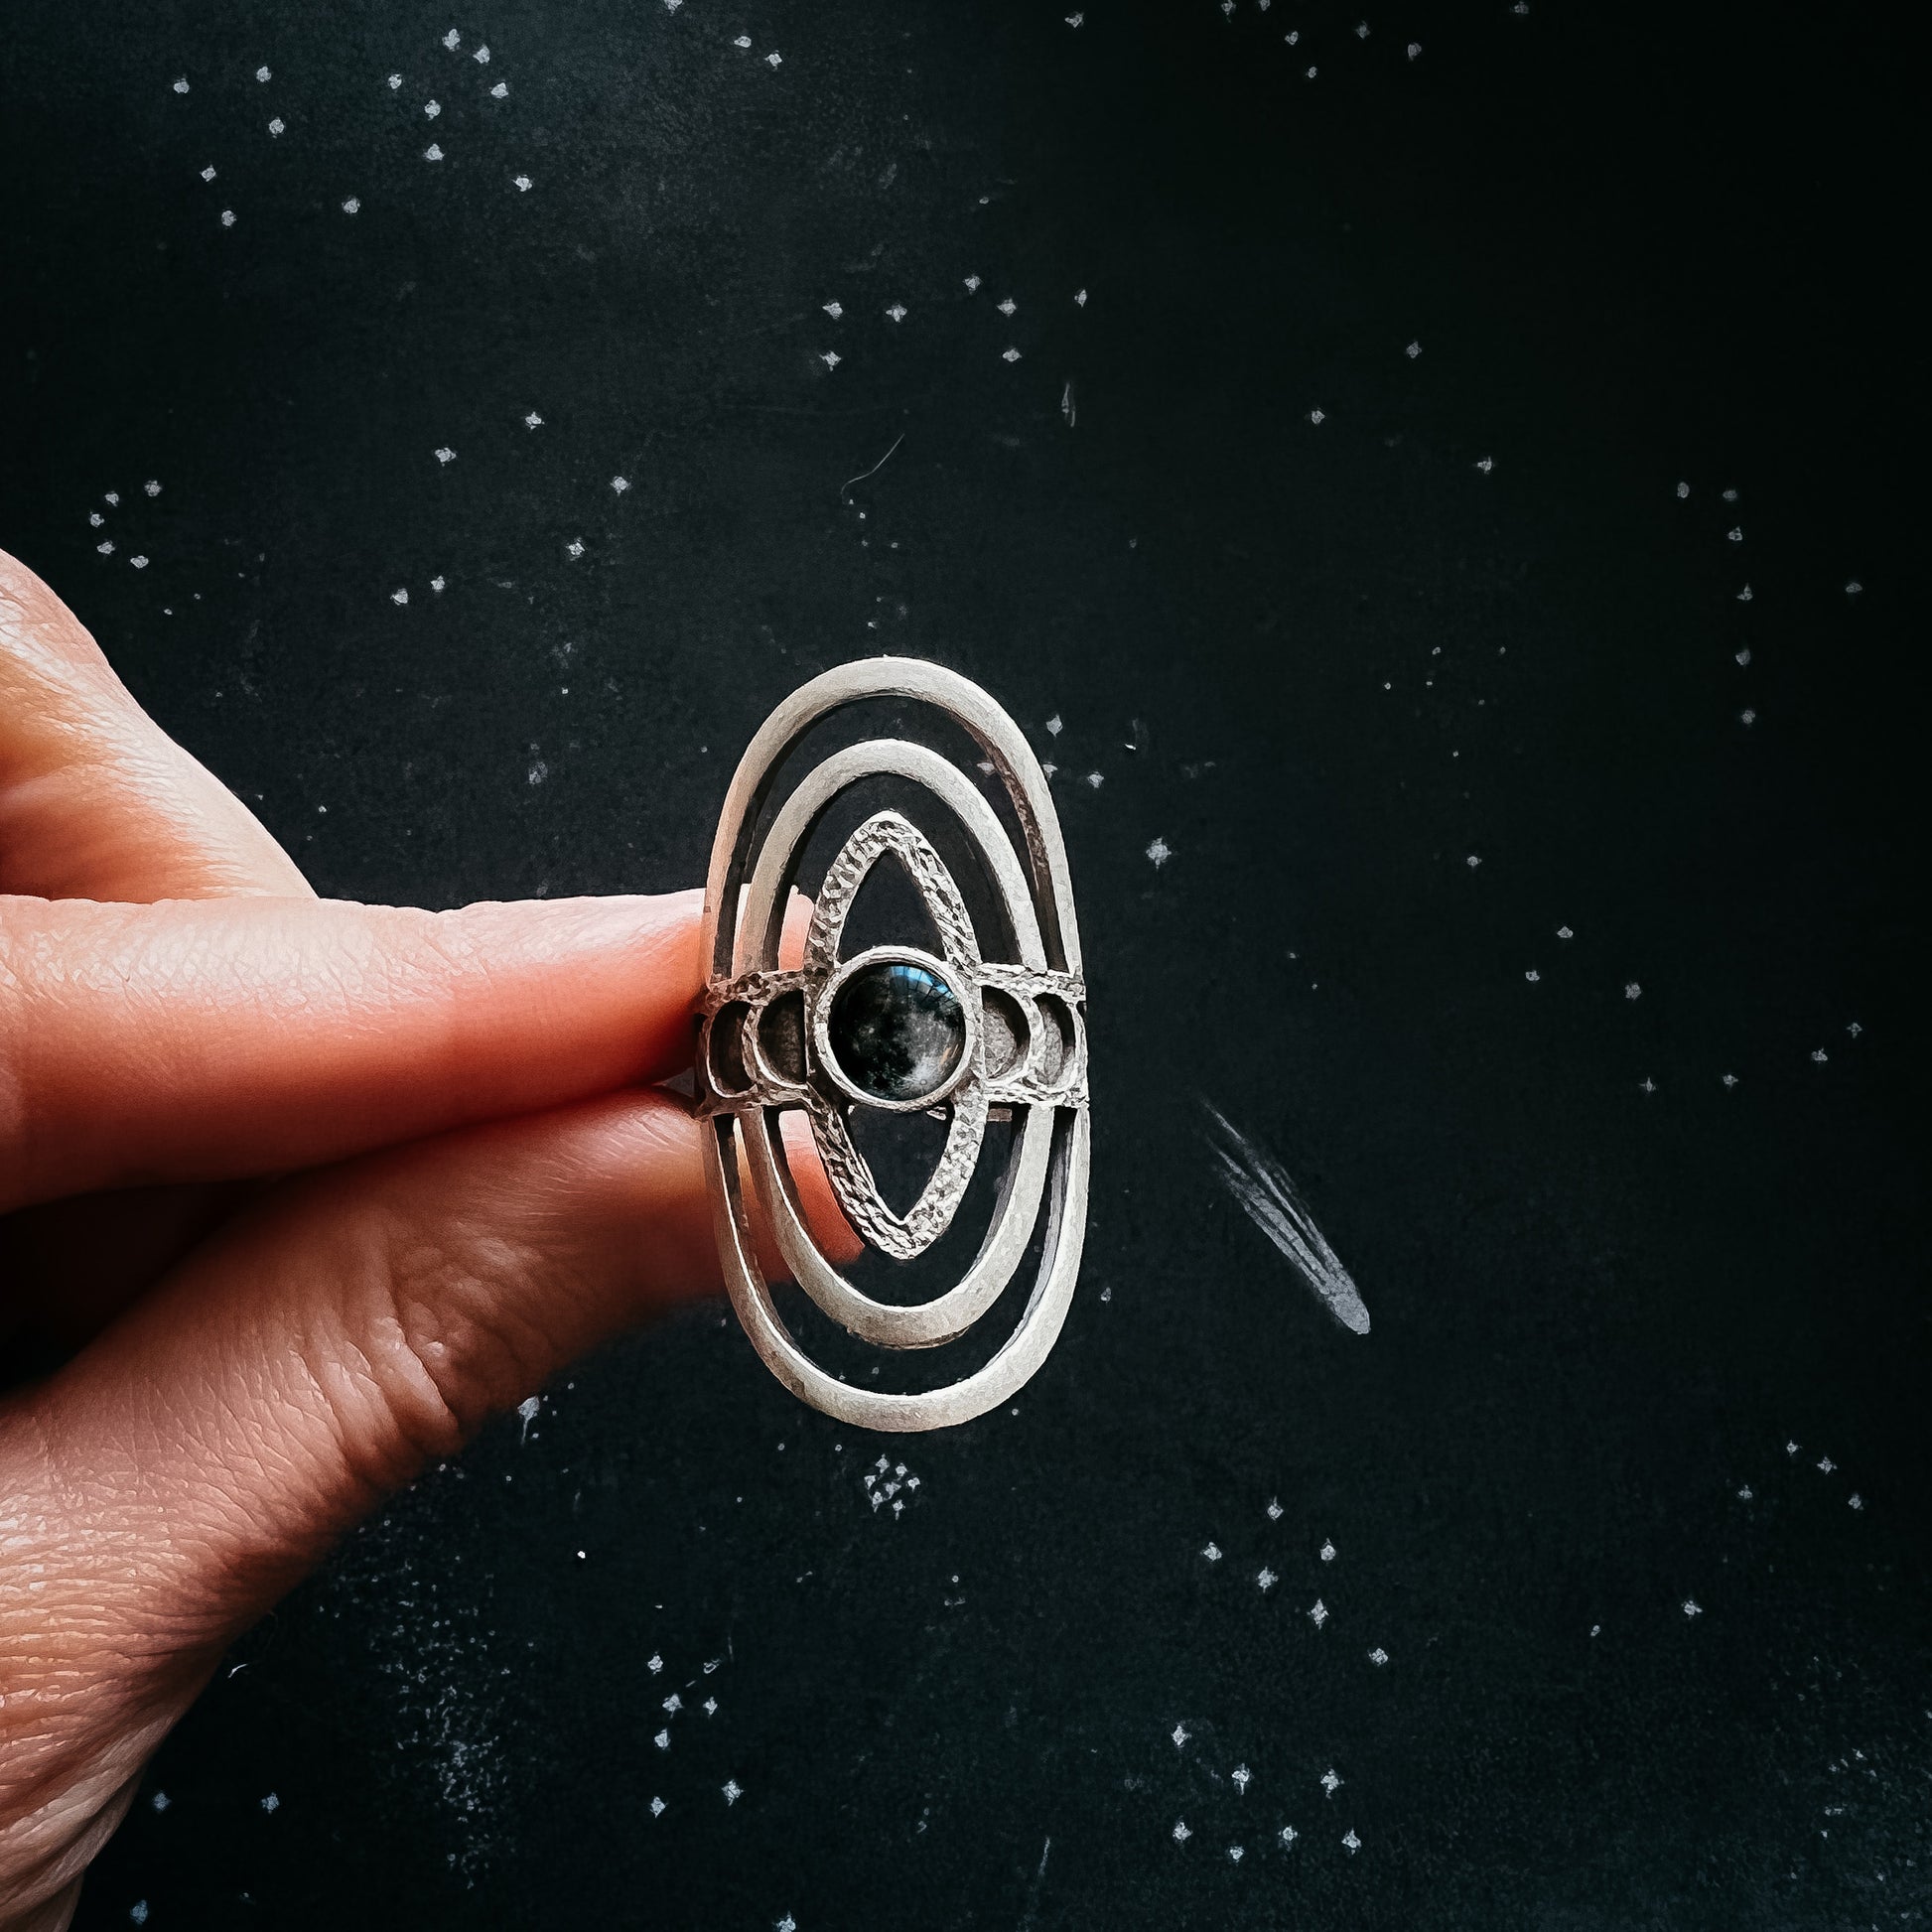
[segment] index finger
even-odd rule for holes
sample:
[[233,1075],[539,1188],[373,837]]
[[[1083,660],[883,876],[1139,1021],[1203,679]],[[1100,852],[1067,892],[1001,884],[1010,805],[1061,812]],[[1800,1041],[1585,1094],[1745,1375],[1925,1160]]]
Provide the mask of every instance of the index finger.
[[309,899],[234,898],[137,905],[0,897],[0,1210],[97,1188],[282,1173],[487,1118],[531,1111],[666,1075],[689,1061],[699,988],[699,892],[662,897],[482,904],[443,913]]

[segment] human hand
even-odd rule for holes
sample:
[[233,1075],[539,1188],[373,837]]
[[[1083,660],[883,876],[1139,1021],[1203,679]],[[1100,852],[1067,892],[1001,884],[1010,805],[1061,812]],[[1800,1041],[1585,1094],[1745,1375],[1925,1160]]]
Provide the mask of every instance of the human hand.
[[[75,619],[32,573],[0,552],[0,1351],[31,1334],[75,1351],[57,1372],[0,1400],[0,1932],[56,1932],[69,1920],[85,1866],[126,1812],[145,1761],[201,1689],[224,1649],[384,1496],[599,1340],[718,1282],[696,1128],[676,1096],[648,1086],[689,1063],[698,989],[700,895],[472,906],[448,914],[322,901],[246,808],[141,712]],[[808,1213],[836,1249],[853,1249],[813,1161],[797,1162]]]

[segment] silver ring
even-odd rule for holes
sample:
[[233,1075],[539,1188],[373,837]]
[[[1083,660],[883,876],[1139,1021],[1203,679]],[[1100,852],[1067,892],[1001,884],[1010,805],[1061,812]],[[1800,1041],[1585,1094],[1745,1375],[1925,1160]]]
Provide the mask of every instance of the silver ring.
[[[1090,1150],[1084,978],[1065,851],[1043,770],[1016,724],[984,691],[955,673],[916,659],[883,657],[840,666],[806,683],[772,713],[744,754],[723,808],[708,875],[702,939],[707,973],[695,1076],[715,1233],[732,1304],[760,1358],[800,1400],[851,1425],[899,1434],[960,1425],[1006,1401],[1034,1375],[1058,1337],[1075,1287],[1085,1228]],[[1009,1109],[1015,1129],[990,1227],[960,1282],[934,1299],[911,1307],[874,1301],[843,1278],[809,1233],[777,1124],[782,1110],[802,1110],[841,1211],[865,1242],[898,1262],[920,1255],[949,1228],[976,1169],[992,1109]],[[867,1342],[894,1350],[931,1347],[964,1335],[1009,1287],[1044,1218],[1038,1271],[1015,1332],[982,1368],[939,1390],[905,1395],[854,1387],[813,1362],[782,1323],[758,1262],[741,1175],[746,1171],[790,1273],[827,1315]],[[780,968],[778,946],[789,892],[813,829],[851,787],[881,774],[915,782],[964,829],[998,903],[1005,930],[983,941],[947,866],[926,836],[898,810],[878,811],[856,829],[827,869],[814,900],[801,968]],[[880,697],[916,700],[944,713],[972,735],[1004,786],[1022,835],[1016,843],[979,787],[951,761],[912,742],[876,739],[831,755],[809,771],[759,827],[780,765],[811,727],[843,707]],[[946,1143],[924,1191],[902,1215],[888,1205],[850,1132],[848,1115],[861,1106],[894,1113],[942,1108],[948,1119]],[[904,867],[932,919],[940,950],[890,944],[841,957],[845,920],[871,869],[889,854]]]

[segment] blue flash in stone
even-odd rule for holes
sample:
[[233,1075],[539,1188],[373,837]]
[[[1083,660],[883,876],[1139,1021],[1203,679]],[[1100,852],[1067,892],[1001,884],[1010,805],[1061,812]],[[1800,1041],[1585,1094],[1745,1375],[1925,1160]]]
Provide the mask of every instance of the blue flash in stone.
[[890,1102],[912,1102],[942,1087],[957,1065],[966,1041],[966,1022],[958,997],[944,979],[915,963],[882,962],[860,968],[837,990],[827,1032],[841,1069],[857,1088]]

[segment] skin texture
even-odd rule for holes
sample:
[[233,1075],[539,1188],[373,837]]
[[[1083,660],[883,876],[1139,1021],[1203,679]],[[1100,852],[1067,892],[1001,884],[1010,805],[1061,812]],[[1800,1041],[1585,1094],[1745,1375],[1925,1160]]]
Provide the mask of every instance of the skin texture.
[[[141,712],[71,613],[26,568],[0,552],[0,1343],[73,1350],[55,1373],[0,1400],[0,1932],[58,1932],[70,1918],[85,1866],[125,1813],[146,1760],[235,1639],[386,1495],[599,1341],[718,1283],[696,1129],[679,1099],[651,1085],[689,1064],[701,896],[478,905],[443,913],[323,901],[242,804]],[[793,1155],[808,1212],[828,1254],[857,1252],[805,1142]]]

